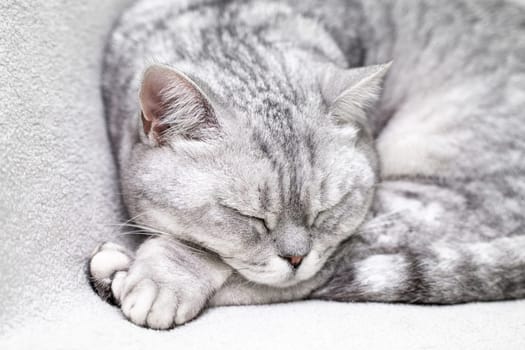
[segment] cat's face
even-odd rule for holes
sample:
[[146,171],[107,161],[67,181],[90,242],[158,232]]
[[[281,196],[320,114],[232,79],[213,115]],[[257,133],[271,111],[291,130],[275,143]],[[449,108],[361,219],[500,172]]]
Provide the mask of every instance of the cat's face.
[[[319,91],[311,96],[306,107],[268,101],[255,111],[241,111],[211,103],[204,97],[204,93],[179,73],[172,71],[171,85],[192,96],[179,96],[171,90],[170,101],[160,103],[162,108],[188,97],[193,105],[184,110],[170,110],[170,124],[160,123],[159,100],[149,95],[157,83],[164,84],[167,74],[157,75],[155,69],[168,69],[157,67],[146,73],[141,96],[145,136],[134,147],[130,166],[123,175],[127,205],[137,222],[195,244],[215,253],[247,279],[262,284],[284,287],[309,279],[318,272],[340,243],[354,233],[369,209],[376,180],[376,164],[370,138],[353,117],[340,115],[344,113],[358,113],[355,106],[330,107],[325,104],[338,104],[337,99],[326,98],[326,92]],[[184,120],[186,113],[197,119]],[[165,86],[160,98],[167,98]],[[161,116],[167,121],[165,109]]]

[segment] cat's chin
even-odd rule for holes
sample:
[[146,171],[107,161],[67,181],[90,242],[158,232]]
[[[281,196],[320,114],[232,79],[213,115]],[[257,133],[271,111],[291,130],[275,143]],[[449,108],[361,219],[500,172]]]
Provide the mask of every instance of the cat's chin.
[[270,287],[277,288],[287,288],[292,287],[308,280],[315,276],[315,272],[310,272],[312,271],[306,273],[300,270],[295,273],[291,271],[287,273],[283,274],[282,278],[278,279],[272,278],[264,278],[264,275],[252,276],[248,276],[244,275],[245,278],[253,282]]
[[270,285],[269,286],[277,288],[287,288],[292,287],[302,282],[304,282],[304,280],[297,279],[296,277],[295,277],[288,280],[278,283]]
[[279,257],[272,258],[268,260],[266,265],[268,269],[264,272],[257,271],[253,271],[244,266],[238,269],[239,274],[249,281],[275,288],[287,288],[295,286],[312,278],[316,275],[323,265],[324,260],[320,258],[316,250],[312,250],[304,260],[300,267],[295,270],[291,268],[289,264]]
[[269,284],[265,284],[271,287],[278,288],[289,288],[300,284],[309,280],[315,276],[315,273],[310,273],[306,275],[306,274],[297,273],[292,276],[288,278],[285,280],[278,282]]
[[273,273],[269,274],[259,273],[248,273],[247,271],[243,271],[241,274],[244,278],[250,281],[258,284],[267,286],[271,287],[284,288],[298,283],[299,281],[289,272],[284,273],[277,276]]

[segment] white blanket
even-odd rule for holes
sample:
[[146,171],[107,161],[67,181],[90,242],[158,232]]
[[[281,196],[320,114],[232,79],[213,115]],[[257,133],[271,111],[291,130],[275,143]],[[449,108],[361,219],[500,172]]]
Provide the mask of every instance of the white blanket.
[[98,242],[116,237],[122,217],[115,171],[109,147],[99,89],[99,71],[104,42],[112,22],[128,0],[93,0],[84,2],[57,0],[2,0],[0,4],[0,349],[250,349],[288,348],[294,349],[525,349],[525,301],[474,304],[451,307],[427,307],[400,305],[305,302],[266,306],[211,309],[197,320],[175,330],[160,332],[139,328],[124,320],[118,309],[102,302],[88,286],[84,269],[86,258]]

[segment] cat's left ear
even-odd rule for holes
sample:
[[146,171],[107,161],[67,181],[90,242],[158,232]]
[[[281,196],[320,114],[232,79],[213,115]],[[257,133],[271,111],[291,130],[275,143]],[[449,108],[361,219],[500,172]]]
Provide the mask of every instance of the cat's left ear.
[[144,73],[139,96],[141,108],[141,116],[145,135],[156,145],[161,145],[171,138],[180,138],[198,140],[204,139],[216,130],[218,125],[214,110],[209,100],[201,89],[188,77],[181,72],[166,66],[155,65],[148,68]]
[[392,62],[383,64],[343,70],[338,68],[333,68],[325,72],[322,84],[322,93],[325,100],[329,105],[330,113],[337,123],[343,124],[348,123],[356,123],[364,127],[367,125],[367,114],[370,108],[374,106],[381,94],[385,77],[390,68]]

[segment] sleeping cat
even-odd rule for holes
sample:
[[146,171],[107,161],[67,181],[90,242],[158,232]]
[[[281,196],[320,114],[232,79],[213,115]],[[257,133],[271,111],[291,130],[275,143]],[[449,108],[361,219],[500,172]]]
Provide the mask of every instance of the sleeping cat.
[[139,1],[125,11],[112,33],[106,54],[102,85],[112,139],[119,167],[124,200],[135,227],[150,235],[134,253],[112,242],[99,246],[90,260],[90,277],[99,295],[113,300],[132,323],[162,330],[192,320],[207,306],[268,303],[312,298],[345,301],[377,301],[442,304],[525,297],[525,10],[515,4],[489,0],[435,1],[390,0],[226,1]]

